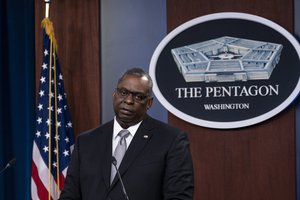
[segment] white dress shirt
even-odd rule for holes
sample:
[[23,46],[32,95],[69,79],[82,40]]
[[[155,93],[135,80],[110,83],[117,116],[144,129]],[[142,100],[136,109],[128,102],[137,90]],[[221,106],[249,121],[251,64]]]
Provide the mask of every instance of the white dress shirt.
[[[120,139],[120,136],[119,138],[118,133],[123,129],[117,121],[115,116],[114,118],[113,132],[112,145],[112,156],[113,156],[115,149]],[[130,133],[128,137],[126,139],[127,148],[128,148],[134,136],[142,121],[126,129],[130,132]]]

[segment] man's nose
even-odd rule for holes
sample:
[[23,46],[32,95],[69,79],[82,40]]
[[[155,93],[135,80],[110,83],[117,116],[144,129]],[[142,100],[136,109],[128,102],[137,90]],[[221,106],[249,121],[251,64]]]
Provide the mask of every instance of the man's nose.
[[125,97],[124,101],[127,103],[134,103],[134,95],[131,93],[129,93],[127,97]]

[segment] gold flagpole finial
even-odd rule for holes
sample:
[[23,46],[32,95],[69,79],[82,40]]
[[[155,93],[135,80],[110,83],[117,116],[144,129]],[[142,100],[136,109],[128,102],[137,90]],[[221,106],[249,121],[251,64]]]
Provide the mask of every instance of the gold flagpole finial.
[[44,0],[45,4],[45,18],[48,18],[49,16],[49,9],[50,1],[52,0]]

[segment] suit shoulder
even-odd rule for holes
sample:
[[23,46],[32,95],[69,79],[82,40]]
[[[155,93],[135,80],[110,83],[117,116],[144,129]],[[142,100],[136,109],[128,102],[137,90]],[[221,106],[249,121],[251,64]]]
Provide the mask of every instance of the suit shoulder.
[[149,123],[153,125],[153,128],[160,130],[161,132],[172,133],[177,135],[178,134],[184,132],[184,131],[178,128],[166,123],[156,119],[149,117]]
[[92,129],[90,129],[81,133],[78,135],[78,139],[89,138],[97,137],[98,136],[107,132],[109,132],[105,130],[112,130],[113,123],[111,122],[113,121],[110,121],[102,125],[99,125],[99,126]]

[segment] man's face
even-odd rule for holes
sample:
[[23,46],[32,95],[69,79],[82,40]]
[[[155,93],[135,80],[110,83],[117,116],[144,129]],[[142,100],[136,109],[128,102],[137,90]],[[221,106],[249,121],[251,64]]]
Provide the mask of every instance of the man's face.
[[130,75],[125,75],[124,77],[118,85],[116,89],[113,94],[113,105],[116,116],[116,118],[119,123],[123,128],[127,128],[130,126],[134,125],[139,122],[143,119],[147,111],[152,105],[153,98],[149,96],[149,92],[148,81],[146,77],[138,77]]

